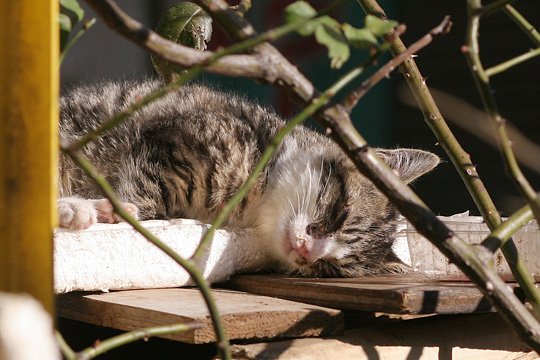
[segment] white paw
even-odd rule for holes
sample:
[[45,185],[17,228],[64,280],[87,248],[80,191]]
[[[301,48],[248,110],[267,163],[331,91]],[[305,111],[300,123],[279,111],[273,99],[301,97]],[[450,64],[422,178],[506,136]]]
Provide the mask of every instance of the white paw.
[[72,230],[84,230],[97,222],[97,212],[92,201],[73,197],[62,198],[57,201],[57,206],[60,226]]
[[[84,199],[73,197],[62,198],[57,201],[57,205],[59,217],[60,226],[74,230],[83,230],[98,222],[103,223],[116,223],[123,220],[118,215],[114,213],[112,205],[108,199]],[[138,218],[138,209],[133,203],[123,203],[124,209],[133,217]]]
[[[92,200],[97,211],[97,216],[98,222],[103,223],[116,223],[124,220],[116,214],[114,212],[112,203],[107,199],[99,199],[97,200]],[[138,208],[134,204],[130,203],[123,203],[122,206],[129,214],[137,219],[138,217]]]

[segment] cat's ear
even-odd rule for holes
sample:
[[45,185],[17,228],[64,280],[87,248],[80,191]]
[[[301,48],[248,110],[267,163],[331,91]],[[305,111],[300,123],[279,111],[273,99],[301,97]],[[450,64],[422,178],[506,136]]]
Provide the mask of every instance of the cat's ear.
[[377,153],[392,169],[396,170],[401,178],[405,183],[409,183],[430,171],[438,165],[440,161],[439,157],[433,153],[416,149],[401,148],[397,149],[377,149]]

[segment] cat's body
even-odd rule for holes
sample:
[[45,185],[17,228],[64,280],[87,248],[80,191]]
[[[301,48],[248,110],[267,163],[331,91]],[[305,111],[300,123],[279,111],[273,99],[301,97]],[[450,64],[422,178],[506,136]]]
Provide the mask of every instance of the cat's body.
[[[131,212],[143,219],[186,217],[208,222],[245,181],[273,136],[285,123],[275,113],[236,96],[217,92],[202,86],[189,85],[145,107],[119,126],[85,147],[83,152],[112,185]],[[228,227],[254,228],[262,250],[269,254],[269,262],[275,262],[279,268],[309,276],[341,276],[354,277],[403,269],[391,249],[397,211],[369,180],[360,175],[350,161],[331,140],[304,127],[297,127],[283,142],[272,160],[247,196],[230,217]],[[75,89],[61,99],[60,137],[63,143],[71,142],[122,110],[139,98],[162,85],[159,81],[108,83]],[[112,222],[117,220],[107,200],[82,200],[102,198],[97,187],[63,154],[60,161],[60,191],[59,210],[62,227],[85,228],[95,221]],[[437,166],[438,157],[416,149],[379,150],[380,155],[408,182]]]

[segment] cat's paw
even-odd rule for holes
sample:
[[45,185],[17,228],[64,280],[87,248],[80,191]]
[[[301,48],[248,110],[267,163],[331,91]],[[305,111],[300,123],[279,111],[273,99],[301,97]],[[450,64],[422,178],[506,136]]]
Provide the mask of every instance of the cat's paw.
[[73,197],[62,198],[57,201],[57,206],[60,226],[72,230],[82,230],[87,228],[96,223],[98,219],[97,215],[97,211],[92,201]]
[[[112,204],[108,199],[84,199],[73,197],[62,198],[57,201],[57,204],[60,226],[72,230],[83,230],[98,222],[103,223],[117,223],[123,220],[114,212]],[[131,203],[123,203],[122,206],[128,213],[137,219],[138,217],[138,210],[137,206]]]
[[[116,223],[124,220],[117,215],[114,211],[112,203],[107,199],[100,199],[96,200],[92,200],[96,209],[98,222],[103,223]],[[137,219],[138,217],[138,210],[137,206],[131,203],[122,203],[122,207],[132,216]]]

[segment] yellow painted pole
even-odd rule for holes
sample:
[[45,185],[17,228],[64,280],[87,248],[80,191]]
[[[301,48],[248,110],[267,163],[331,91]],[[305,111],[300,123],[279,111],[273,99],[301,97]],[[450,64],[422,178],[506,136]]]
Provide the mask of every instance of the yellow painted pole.
[[56,210],[55,206],[56,190],[58,77],[58,0],[0,0],[0,291],[25,292],[39,300],[50,313],[54,312],[52,250],[53,229],[56,223]]

